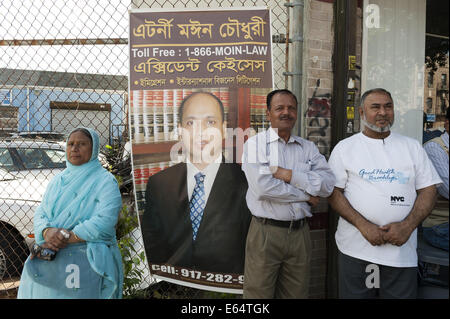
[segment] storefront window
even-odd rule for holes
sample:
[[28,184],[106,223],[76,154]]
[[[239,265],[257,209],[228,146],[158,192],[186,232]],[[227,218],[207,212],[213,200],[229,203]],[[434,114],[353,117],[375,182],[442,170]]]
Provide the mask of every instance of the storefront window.
[[395,120],[393,131],[422,141],[422,126],[424,106],[425,42],[426,10],[426,0],[398,0],[394,1],[374,0],[365,0],[363,7],[363,32],[362,67],[362,92],[374,88],[381,87],[390,91],[393,97],[395,106]]

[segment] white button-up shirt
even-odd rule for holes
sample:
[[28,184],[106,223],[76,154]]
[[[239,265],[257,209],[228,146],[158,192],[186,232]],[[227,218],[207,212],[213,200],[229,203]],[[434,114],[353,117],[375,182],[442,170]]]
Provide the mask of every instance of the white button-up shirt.
[[[443,182],[443,183],[437,186],[439,194],[449,200],[449,156],[447,152],[437,143],[433,141],[429,141],[423,146],[429,158],[433,164],[435,168]],[[449,137],[448,132],[444,132],[440,137],[448,150],[449,147]]]
[[[312,216],[310,206],[307,202],[311,196],[329,197],[333,190],[335,181],[334,176],[324,156],[320,154],[315,144],[300,137],[291,135],[287,143],[271,128],[248,139],[244,146],[244,151],[242,159],[242,168],[247,178],[249,186],[246,198],[248,207],[254,216],[262,217],[285,221],[296,220]],[[290,183],[274,178],[270,168],[275,166],[292,170],[292,177]]]

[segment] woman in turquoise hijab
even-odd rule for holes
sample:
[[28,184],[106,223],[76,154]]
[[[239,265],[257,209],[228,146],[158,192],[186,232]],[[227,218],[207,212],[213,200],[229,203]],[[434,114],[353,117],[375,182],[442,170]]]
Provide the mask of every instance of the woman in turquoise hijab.
[[[115,234],[115,227],[122,204],[121,197],[117,182],[113,175],[103,168],[98,160],[99,146],[99,137],[94,130],[87,128],[76,128],[68,137],[66,150],[67,168],[51,180],[47,188],[42,201],[35,213],[34,222],[34,230],[37,247],[25,263],[20,282],[18,298],[118,298],[122,298],[123,271],[122,261]],[[57,253],[53,260],[41,259],[45,247]]]

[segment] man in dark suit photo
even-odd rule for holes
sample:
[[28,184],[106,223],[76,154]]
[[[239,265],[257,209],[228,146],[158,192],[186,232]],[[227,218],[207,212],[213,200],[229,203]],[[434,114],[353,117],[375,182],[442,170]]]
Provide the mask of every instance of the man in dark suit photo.
[[226,162],[222,154],[222,146],[226,125],[223,105],[219,98],[209,92],[194,92],[181,102],[179,114],[180,121],[179,130],[185,156],[184,162],[172,166],[150,177],[147,185],[145,199],[145,209],[141,225],[147,258],[150,264],[165,264],[203,271],[243,274],[246,237],[251,218],[245,199],[248,184],[239,164]]

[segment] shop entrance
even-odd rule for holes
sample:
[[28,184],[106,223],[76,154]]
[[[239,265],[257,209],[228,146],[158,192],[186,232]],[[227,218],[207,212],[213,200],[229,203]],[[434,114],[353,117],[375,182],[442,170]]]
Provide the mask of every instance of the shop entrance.
[[449,7],[449,1],[427,0],[426,29],[425,62],[424,109],[424,139],[428,139],[432,135],[438,134],[443,131],[444,121],[446,108],[449,106],[448,84],[449,78],[449,27],[448,23]]

